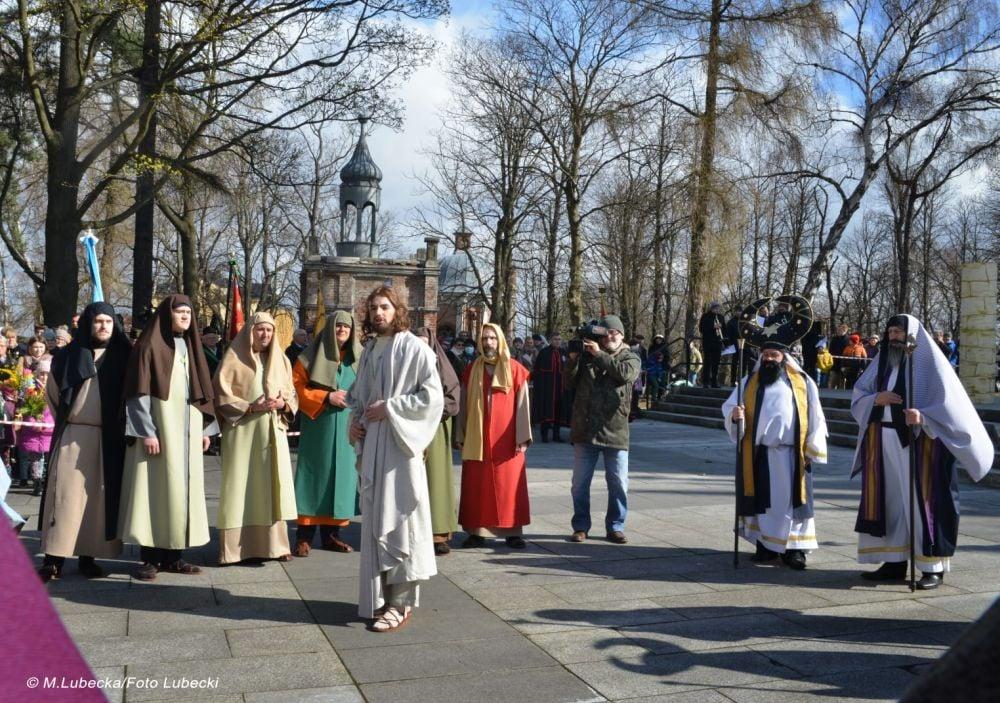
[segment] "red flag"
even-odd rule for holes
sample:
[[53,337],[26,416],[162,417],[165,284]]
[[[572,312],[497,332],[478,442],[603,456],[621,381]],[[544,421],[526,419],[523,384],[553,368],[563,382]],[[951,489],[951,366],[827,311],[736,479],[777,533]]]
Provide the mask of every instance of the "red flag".
[[230,312],[230,325],[228,335],[228,340],[232,341],[240,331],[244,325],[244,317],[243,308],[238,280],[234,276],[233,289],[232,306]]

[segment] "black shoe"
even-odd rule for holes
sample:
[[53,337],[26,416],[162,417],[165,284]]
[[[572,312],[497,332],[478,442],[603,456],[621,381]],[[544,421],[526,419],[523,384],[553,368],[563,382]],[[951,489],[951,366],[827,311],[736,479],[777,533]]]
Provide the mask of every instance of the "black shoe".
[[51,581],[60,579],[61,572],[60,568],[54,564],[47,564],[39,568],[37,573],[43,583],[47,583]]
[[447,542],[435,542],[434,545],[435,556],[443,556],[449,554],[451,550]]
[[105,576],[104,570],[98,565],[96,563],[93,557],[81,556],[78,561],[78,571],[85,577],[89,579],[100,578]]
[[886,562],[875,571],[862,573],[861,578],[871,581],[905,581],[908,562],[904,561],[902,562]]
[[485,546],[486,542],[484,537],[476,535],[468,535],[461,545],[461,548],[481,548]]
[[787,566],[795,570],[804,570],[806,567],[806,557],[803,551],[799,550],[787,550],[781,557],[782,562]]
[[937,588],[943,581],[943,572],[932,573],[923,573],[921,579],[916,584],[916,588],[919,590],[932,590]]
[[751,557],[751,561],[757,563],[771,563],[779,558],[780,554],[767,548],[759,541],[757,541],[755,555]]
[[31,495],[35,497],[40,497],[43,492],[43,482],[39,480],[34,482],[33,490]]
[[509,536],[505,538],[506,545],[511,548],[520,549],[524,549],[526,546],[526,542],[522,536],[517,535],[513,536]]

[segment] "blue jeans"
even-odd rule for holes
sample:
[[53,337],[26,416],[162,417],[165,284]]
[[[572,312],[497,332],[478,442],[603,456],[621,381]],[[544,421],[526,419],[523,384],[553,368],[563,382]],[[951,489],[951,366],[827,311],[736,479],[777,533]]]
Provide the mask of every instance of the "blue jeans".
[[608,490],[608,504],[605,519],[606,532],[623,531],[627,510],[628,466],[628,451],[582,443],[574,443],[574,463],[571,492],[574,506],[574,514],[572,520],[572,530],[577,531],[589,532],[591,527],[590,504],[590,487],[598,457],[604,455],[605,477]]

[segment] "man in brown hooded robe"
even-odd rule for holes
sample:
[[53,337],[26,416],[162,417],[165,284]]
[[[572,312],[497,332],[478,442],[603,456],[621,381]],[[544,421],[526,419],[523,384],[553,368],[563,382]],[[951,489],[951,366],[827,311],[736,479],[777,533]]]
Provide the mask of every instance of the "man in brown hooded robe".
[[132,440],[126,454],[118,534],[124,542],[141,545],[142,564],[135,576],[143,580],[154,580],[158,571],[191,574],[200,573],[200,569],[181,558],[183,549],[207,544],[209,535],[204,487],[203,454],[209,443],[209,434],[216,434],[213,412],[214,394],[191,301],[186,295],[171,295],[162,301],[139,338],[131,354],[125,380],[126,414],[126,436]]

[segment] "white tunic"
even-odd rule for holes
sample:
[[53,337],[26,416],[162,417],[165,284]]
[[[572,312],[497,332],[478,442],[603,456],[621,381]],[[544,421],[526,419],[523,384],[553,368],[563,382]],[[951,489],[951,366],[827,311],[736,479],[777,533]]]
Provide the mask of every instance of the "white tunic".
[[[795,409],[793,392],[787,376],[783,374],[776,382],[765,387],[759,409],[755,445],[767,447],[769,468],[770,506],[763,514],[740,518],[740,535],[754,546],[759,541],[772,551],[783,553],[787,550],[811,551],[818,548],[814,518],[797,519],[793,513],[793,486],[795,467]],[[813,463],[826,463],[826,426],[815,385],[811,379],[807,379],[809,425],[806,444],[807,455]],[[737,393],[735,388],[723,407],[726,429],[734,443],[739,441],[739,426],[731,420],[732,410],[737,406]],[[745,389],[746,378],[742,381]]]
[[[909,480],[909,450],[901,445],[896,430],[890,427],[881,427],[884,476],[886,533],[883,538],[859,532],[858,563],[880,564],[884,562],[905,562],[909,560],[910,551],[909,540],[910,511]],[[950,557],[927,557],[921,554],[923,541],[923,522],[918,515],[914,522],[914,544],[917,545],[915,559],[917,568],[926,573],[950,571]],[[900,366],[893,366],[890,371],[885,388],[895,389]],[[883,407],[882,422],[892,423],[891,406],[887,405]]]
[[[357,379],[348,392],[347,401],[353,418],[366,426],[367,435],[357,443],[360,503],[362,511],[359,589],[359,615],[369,618],[386,603],[385,586],[410,586],[435,574],[436,570],[424,451],[433,439],[443,411],[443,394],[433,350],[407,331],[380,342],[370,342],[362,355]],[[379,400],[385,400],[388,416],[384,421],[368,422],[363,417],[365,408]],[[415,593],[411,604],[419,605]]]

